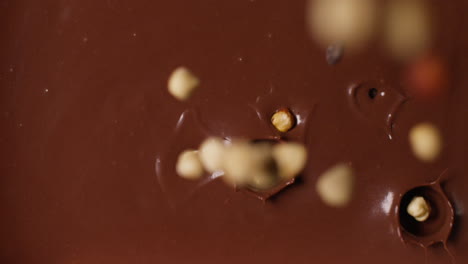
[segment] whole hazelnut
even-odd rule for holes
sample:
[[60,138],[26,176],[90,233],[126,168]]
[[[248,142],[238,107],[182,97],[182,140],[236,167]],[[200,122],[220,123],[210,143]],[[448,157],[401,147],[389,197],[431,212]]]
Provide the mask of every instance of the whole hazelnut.
[[282,108],[274,113],[271,118],[271,122],[275,128],[279,131],[284,133],[287,132],[293,128],[296,122],[296,120],[294,116],[289,109],[285,108]]
[[354,170],[348,165],[343,163],[335,166],[329,169],[322,174],[319,178],[316,184],[316,190],[318,194],[324,203],[332,207],[343,207],[347,205],[351,200],[354,188]]
[[410,130],[409,137],[409,141],[413,151],[414,155],[420,160],[424,162],[430,162],[435,160],[439,155],[442,149],[442,137],[438,129],[433,125],[429,123],[422,123],[415,126]]
[[394,0],[389,2],[388,10],[387,12],[385,29],[386,37],[386,43],[392,55],[398,59],[410,59],[425,52],[428,47],[431,43],[431,34],[432,30],[430,20],[430,13],[426,1],[422,0]]
[[200,145],[199,152],[200,159],[206,171],[212,173],[216,171],[221,171],[223,168],[223,157],[225,149],[224,140],[220,138],[215,137],[211,137],[207,139]]
[[252,172],[249,182],[248,186],[252,189],[256,190],[260,190],[260,191],[269,189],[273,187],[278,183],[278,178],[271,170],[265,169],[261,170],[257,170]]
[[417,196],[418,197],[414,197],[410,203],[407,208],[407,213],[416,219],[417,221],[422,222],[426,221],[429,217],[431,212],[431,209],[429,204],[423,197]]
[[272,147],[270,143],[251,143],[247,141],[235,141],[225,149],[223,166],[225,174],[223,178],[229,183],[236,186],[247,186],[252,187],[255,189],[265,189],[271,187],[272,181],[276,179],[276,172],[272,155]]
[[309,0],[309,5],[307,9],[307,14],[306,21],[310,32],[315,39],[325,46],[331,43],[342,43],[348,48],[357,49],[362,47],[370,38],[376,29],[376,23],[378,12],[376,3],[372,0]]
[[168,90],[170,94],[174,96],[177,100],[183,101],[187,100],[198,86],[200,82],[198,78],[190,71],[184,67],[180,67],[175,69],[171,75],[168,81]]
[[304,168],[306,164],[307,158],[307,151],[305,147],[301,144],[297,143],[279,143],[274,145],[272,154],[275,161],[278,167],[279,175],[282,179],[288,180],[293,178],[297,176]]
[[196,180],[202,177],[204,170],[199,158],[197,150],[184,150],[179,156],[176,165],[176,171],[179,176],[185,179],[192,180]]
[[223,158],[223,169],[225,173],[223,179],[229,184],[238,186],[247,184],[249,180],[249,172],[253,169],[252,152],[252,146],[248,142],[244,141],[237,141],[226,147]]

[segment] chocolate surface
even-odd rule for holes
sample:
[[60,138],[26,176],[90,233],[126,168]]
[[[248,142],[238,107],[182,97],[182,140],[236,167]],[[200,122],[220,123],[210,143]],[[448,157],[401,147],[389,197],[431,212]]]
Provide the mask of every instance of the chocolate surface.
[[[139,0],[74,1],[70,0],[0,0],[0,125],[1,158],[0,209],[1,215],[0,263],[7,263],[395,263],[468,263],[468,231],[464,208],[467,203],[468,107],[468,36],[466,28],[468,4],[465,0],[430,1],[435,21],[433,52],[447,61],[450,75],[447,94],[430,103],[411,99],[403,80],[405,65],[389,56],[382,47],[381,38],[377,35],[371,45],[357,53],[345,52],[337,64],[328,65],[325,48],[316,44],[305,29],[305,1],[255,0],[181,0],[161,1]],[[189,182],[176,176],[174,168],[178,153],[187,148],[195,148],[209,135],[263,139],[281,137],[305,143],[309,153],[308,165],[298,180],[265,202],[226,186],[220,179]],[[453,227],[445,247],[439,244],[425,248],[404,240],[400,233],[398,204],[405,193],[419,186],[425,186],[438,179],[447,170],[441,187],[454,209]],[[323,205],[315,191],[316,178],[328,168],[339,162],[351,163],[356,170],[356,192],[349,206],[338,209]],[[434,163],[421,163],[412,153],[406,136],[414,124],[427,121],[439,126],[445,142],[441,157]],[[167,91],[167,77],[180,64],[189,68],[201,79],[201,86],[187,102],[176,101]],[[286,106],[300,117],[296,127],[284,136],[269,124],[271,113]],[[377,89],[377,96],[368,96],[371,88]],[[348,94],[353,85],[361,87]]]

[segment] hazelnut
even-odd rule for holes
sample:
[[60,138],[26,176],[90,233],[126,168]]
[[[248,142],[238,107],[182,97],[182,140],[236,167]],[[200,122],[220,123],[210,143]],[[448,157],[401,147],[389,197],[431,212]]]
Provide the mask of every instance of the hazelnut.
[[430,44],[431,32],[430,17],[427,5],[423,0],[395,0],[389,2],[389,5],[386,24],[386,41],[389,49],[395,57],[402,59],[410,58],[419,55],[425,51]]
[[206,171],[212,173],[216,171],[221,171],[223,168],[223,156],[225,148],[223,139],[215,137],[211,137],[207,139],[200,145],[199,152],[200,159]]
[[185,179],[192,180],[200,179],[204,172],[203,167],[200,161],[197,150],[185,150],[179,155],[176,166],[176,171],[179,176]]
[[249,173],[249,187],[252,187],[253,189],[264,190],[268,189],[272,187],[278,182],[276,166],[272,156],[272,144],[268,143],[256,143],[252,145],[251,157],[252,163],[252,167]]
[[331,43],[341,43],[347,47],[354,48],[361,48],[369,39],[374,32],[377,24],[376,22],[377,8],[374,0],[369,0],[309,0],[309,5],[307,11],[307,24],[314,38],[326,47]]
[[234,142],[233,141],[232,145],[226,147],[224,154],[223,161],[223,167],[225,174],[223,178],[228,183],[234,185],[243,185],[247,183],[249,174],[253,167],[252,154],[252,147],[249,143],[244,141]]
[[245,141],[238,141],[227,147],[224,156],[223,166],[225,174],[224,178],[229,183],[238,186],[248,185],[253,187],[255,189],[265,189],[272,185],[268,181],[273,181],[276,177],[274,162],[271,155],[272,151],[271,143],[257,143],[253,144]]
[[432,55],[427,55],[412,61],[406,72],[407,76],[408,84],[411,94],[418,99],[429,100],[438,100],[441,96],[445,95],[449,87],[448,85],[449,74],[446,66],[443,60],[439,57]]
[[347,205],[350,201],[352,197],[354,186],[354,170],[348,165],[343,163],[334,166],[323,173],[319,178],[316,184],[316,190],[318,194],[324,203],[332,207],[343,207]]
[[249,183],[249,187],[252,189],[256,190],[260,190],[260,191],[269,189],[273,187],[278,183],[278,179],[275,174],[271,171],[267,169],[262,169],[264,170],[258,170],[253,172],[251,177],[250,178]]
[[414,155],[419,159],[424,162],[430,162],[435,160],[439,155],[441,151],[442,147],[442,138],[438,129],[433,125],[429,123],[422,123],[417,125],[412,128],[409,134],[409,139]]
[[407,213],[416,219],[417,221],[422,222],[426,221],[429,217],[431,212],[431,209],[429,204],[423,197],[417,196],[418,197],[414,197],[410,203],[407,208]]
[[168,90],[170,94],[174,96],[177,100],[183,101],[187,100],[200,83],[197,77],[192,74],[187,68],[183,67],[178,67],[180,68],[175,69],[171,75],[168,82]]
[[274,146],[272,155],[277,165],[280,177],[286,180],[292,179],[300,173],[304,168],[306,164],[307,158],[307,152],[306,148],[302,145],[297,143],[279,143]]
[[291,113],[289,109],[285,108],[283,108],[274,113],[272,117],[271,118],[271,122],[276,129],[281,132],[286,132],[292,129],[294,126],[296,122],[294,115]]

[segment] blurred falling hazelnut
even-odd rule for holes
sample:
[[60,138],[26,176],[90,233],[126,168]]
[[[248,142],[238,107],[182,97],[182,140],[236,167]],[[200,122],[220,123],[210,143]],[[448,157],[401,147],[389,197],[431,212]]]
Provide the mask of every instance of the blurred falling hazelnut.
[[419,197],[414,197],[410,203],[407,208],[407,213],[416,219],[417,221],[422,222],[426,221],[429,217],[431,212],[431,209],[429,204],[423,197],[417,196]]
[[252,173],[252,175],[249,181],[249,188],[256,190],[260,190],[260,191],[269,189],[275,186],[278,182],[278,178],[272,171],[263,169],[264,170],[258,170]]
[[352,197],[354,186],[354,174],[353,170],[349,165],[345,164],[339,164],[324,172],[319,178],[316,184],[316,190],[318,194],[324,203],[332,207],[343,207],[347,205],[350,201]]
[[179,176],[185,179],[192,180],[200,179],[204,172],[203,167],[200,161],[197,150],[184,150],[179,156],[176,165],[176,171]]
[[278,180],[277,169],[274,162],[272,155],[272,144],[267,142],[259,143],[252,144],[251,157],[252,166],[249,175],[249,187],[254,189],[261,190],[265,190],[270,188],[277,184],[279,179]]
[[228,183],[232,185],[244,185],[248,183],[249,179],[249,174],[254,166],[252,158],[252,148],[251,144],[245,141],[237,141],[226,147],[224,154],[223,161],[223,167],[225,174],[222,178]]
[[270,143],[252,143],[245,141],[235,141],[232,145],[227,147],[224,156],[223,168],[225,173],[224,178],[227,183],[237,186],[247,186],[250,188],[261,190],[268,189],[277,183],[277,173],[273,158],[272,157],[272,147]]
[[448,82],[449,76],[446,67],[443,62],[439,57],[432,55],[425,55],[411,62],[407,72],[407,78],[409,86],[410,94],[416,98],[416,99],[433,100],[437,99],[447,91],[448,87]]
[[168,90],[170,94],[174,96],[177,100],[183,101],[187,100],[198,86],[200,82],[197,77],[186,68],[184,67],[180,67],[175,69],[171,75],[168,81]]
[[212,173],[216,171],[221,171],[223,168],[223,158],[225,147],[223,139],[215,137],[211,137],[207,139],[200,145],[199,152],[200,159],[206,171]]
[[368,41],[374,32],[376,27],[377,8],[374,0],[309,0],[306,19],[308,27],[313,37],[325,47],[332,43],[341,43],[347,48],[360,48]]
[[273,157],[278,167],[279,175],[282,179],[288,180],[293,178],[297,176],[304,168],[306,164],[307,158],[307,152],[306,148],[302,145],[298,143],[277,143],[273,148]]
[[441,151],[442,147],[442,137],[437,127],[429,123],[422,123],[415,126],[410,130],[409,137],[410,144],[412,148],[414,155],[420,160],[424,162],[430,162],[435,160],[439,155]]
[[386,37],[387,45],[392,55],[400,59],[407,59],[421,54],[427,50],[431,43],[431,19],[428,5],[425,0],[394,0],[389,1],[388,12],[386,18]]
[[289,109],[285,108],[283,108],[274,113],[272,117],[271,118],[271,122],[276,129],[281,132],[286,132],[290,130],[295,126],[296,120],[294,116]]

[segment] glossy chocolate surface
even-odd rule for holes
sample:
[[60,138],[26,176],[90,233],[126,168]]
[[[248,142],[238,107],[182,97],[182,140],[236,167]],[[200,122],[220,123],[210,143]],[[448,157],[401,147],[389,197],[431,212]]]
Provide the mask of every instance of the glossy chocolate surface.
[[[370,46],[358,53],[346,53],[334,66],[327,63],[325,48],[316,44],[305,29],[305,1],[257,0],[80,0],[0,0],[0,139],[1,145],[0,180],[0,263],[9,263],[382,263],[468,263],[468,234],[465,207],[468,202],[468,121],[468,36],[466,28],[468,4],[465,0],[430,1],[436,23],[433,52],[446,60],[449,68],[449,93],[430,103],[410,99],[402,76],[406,66],[387,55],[378,35]],[[306,143],[309,153],[308,167],[296,182],[265,202],[243,192],[237,192],[219,180],[188,182],[176,176],[174,170],[177,154],[185,148],[196,148],[207,135],[261,139],[281,136],[269,124],[269,116],[280,107],[288,107],[300,117],[296,128],[282,137]],[[435,182],[447,169],[447,175],[441,187],[454,209],[453,228],[445,246],[439,244],[426,248],[402,240],[398,209],[400,198],[409,190]],[[350,162],[357,171],[356,192],[348,207],[337,209],[323,205],[315,191],[315,182],[321,173],[338,162]],[[407,138],[410,127],[425,120],[440,127],[445,142],[442,156],[434,163],[421,163],[412,154]],[[179,65],[187,66],[200,78],[202,85],[188,102],[181,103],[167,93],[167,77]],[[380,91],[372,100],[368,95],[371,87]]]

